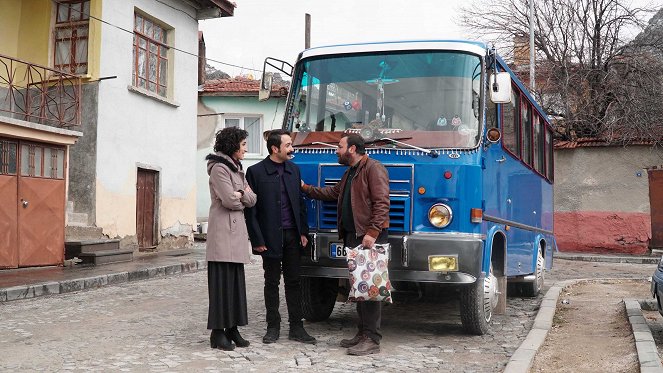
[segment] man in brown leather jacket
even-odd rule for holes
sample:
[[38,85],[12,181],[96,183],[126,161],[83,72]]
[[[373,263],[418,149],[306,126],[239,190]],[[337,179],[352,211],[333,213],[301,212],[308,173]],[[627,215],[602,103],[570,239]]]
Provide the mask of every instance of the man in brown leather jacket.
[[[349,166],[338,184],[323,188],[302,184],[302,190],[314,199],[337,201],[337,220],[339,235],[346,247],[355,247],[360,244],[369,249],[373,244],[388,243],[389,210],[390,206],[389,191],[389,178],[384,165],[366,156],[364,141],[359,135],[349,134],[341,138],[336,153],[340,164]],[[359,320],[357,334],[351,339],[343,339],[339,345],[348,348],[347,353],[351,355],[366,355],[380,352],[380,344],[381,302],[365,301],[356,303]]]

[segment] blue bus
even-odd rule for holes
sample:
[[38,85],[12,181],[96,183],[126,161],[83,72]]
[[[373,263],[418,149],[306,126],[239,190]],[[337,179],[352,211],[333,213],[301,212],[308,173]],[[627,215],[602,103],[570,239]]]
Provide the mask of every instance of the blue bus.
[[[292,133],[296,161],[306,184],[328,186],[339,182],[345,168],[337,163],[335,150],[343,133],[358,133],[366,140],[368,155],[386,165],[390,180],[390,278],[395,289],[422,288],[431,283],[458,287],[462,327],[468,333],[482,335],[489,330],[492,315],[505,311],[507,290],[526,296],[537,296],[543,284],[545,268],[551,269],[555,242],[553,234],[553,163],[552,130],[546,115],[521,82],[493,48],[479,42],[442,40],[351,44],[312,48],[301,52],[294,67],[281,60],[267,58],[261,86],[261,99],[269,98],[273,68],[293,76],[282,127]],[[348,273],[343,245],[338,236],[336,224],[336,203],[308,200],[308,215],[311,237],[302,265],[303,306],[306,319],[313,321],[325,320],[331,314],[339,292],[347,291]]]

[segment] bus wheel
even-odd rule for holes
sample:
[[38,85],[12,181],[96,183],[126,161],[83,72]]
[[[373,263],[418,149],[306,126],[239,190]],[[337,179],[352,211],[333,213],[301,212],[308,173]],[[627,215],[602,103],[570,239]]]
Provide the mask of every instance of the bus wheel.
[[326,320],[332,312],[335,304],[338,291],[338,279],[332,278],[301,277],[302,310],[304,318],[309,321],[319,321]]
[[490,272],[487,276],[477,279],[473,284],[465,285],[460,289],[460,312],[463,329],[468,333],[476,335],[482,335],[487,333],[492,316],[493,310],[497,305],[499,292],[497,288],[497,279],[494,275],[491,263]]
[[536,297],[539,293],[544,283],[544,271],[545,261],[543,255],[543,249],[541,243],[539,241],[536,263],[536,268],[535,277],[534,281],[525,283],[518,284],[520,288],[520,292],[523,296],[528,297]]

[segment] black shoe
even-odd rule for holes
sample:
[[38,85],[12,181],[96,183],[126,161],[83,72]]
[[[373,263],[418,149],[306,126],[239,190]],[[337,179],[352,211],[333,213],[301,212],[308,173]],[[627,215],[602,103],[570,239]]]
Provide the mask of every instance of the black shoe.
[[234,350],[235,346],[226,336],[222,329],[213,329],[210,336],[210,348],[216,348],[228,351]]
[[274,343],[279,339],[280,335],[280,329],[276,328],[267,328],[267,331],[265,335],[262,340],[264,344],[269,344]]
[[289,333],[288,339],[308,344],[316,344],[317,340],[306,332],[303,326],[293,326],[291,325]]
[[250,344],[250,342],[244,339],[240,334],[236,325],[235,327],[225,329],[225,334],[228,339],[234,341],[237,347],[248,347]]

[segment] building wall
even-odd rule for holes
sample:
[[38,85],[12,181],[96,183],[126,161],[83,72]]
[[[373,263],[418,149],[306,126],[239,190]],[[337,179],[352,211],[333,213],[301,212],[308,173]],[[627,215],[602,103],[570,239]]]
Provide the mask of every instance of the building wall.
[[52,9],[53,2],[48,0],[24,0],[15,2],[21,2],[22,9],[20,15],[19,34],[19,38],[16,57],[25,61],[45,66],[51,66],[50,56],[51,24]]
[[649,188],[646,167],[660,165],[663,160],[663,150],[644,146],[630,146],[628,147],[590,147],[555,150],[555,180],[554,193],[555,215],[555,232],[559,249],[565,251],[581,251],[627,253],[647,253],[651,232],[651,220],[649,206]]
[[95,225],[96,182],[97,136],[98,102],[98,95],[99,81],[82,85],[81,110],[81,119],[83,134],[70,149],[69,156],[69,176],[68,201],[73,203],[73,211],[77,213],[83,213],[87,215],[86,225],[91,226]]
[[20,2],[15,0],[0,0],[0,8],[2,11],[0,14],[0,35],[3,35],[0,39],[0,54],[16,57],[18,52],[19,27],[22,7],[20,6]]
[[[97,134],[96,185],[96,225],[111,237],[123,237],[136,235],[136,183],[138,166],[159,170],[159,199],[157,203],[157,217],[160,236],[187,236],[190,240],[195,221],[195,196],[196,190],[195,165],[197,76],[197,57],[170,50],[169,60],[172,94],[168,103],[132,90],[132,35],[103,24],[101,34],[101,76],[117,76],[117,78],[102,81],[99,86],[99,113]],[[132,1],[104,1],[102,11],[105,19],[111,23],[129,30],[133,30],[134,12],[137,9],[172,27],[168,44],[186,51],[196,52],[198,43],[198,26],[196,20],[175,9],[185,10],[195,19],[195,12],[182,2],[166,0],[164,4],[154,1],[136,0]]]
[[[262,116],[262,132],[282,127],[285,103],[286,98],[271,98],[267,101],[259,102],[257,96],[243,97],[201,96],[198,106],[199,114],[210,114],[219,113],[244,115],[255,114]],[[196,214],[199,221],[207,221],[211,202],[205,156],[212,152],[215,139],[215,133],[224,127],[224,115],[209,115],[198,118],[198,134],[196,159],[197,201]],[[264,140],[259,150],[249,149],[249,152],[256,153],[247,155],[242,163],[245,170],[250,166],[265,158],[268,154]]]

